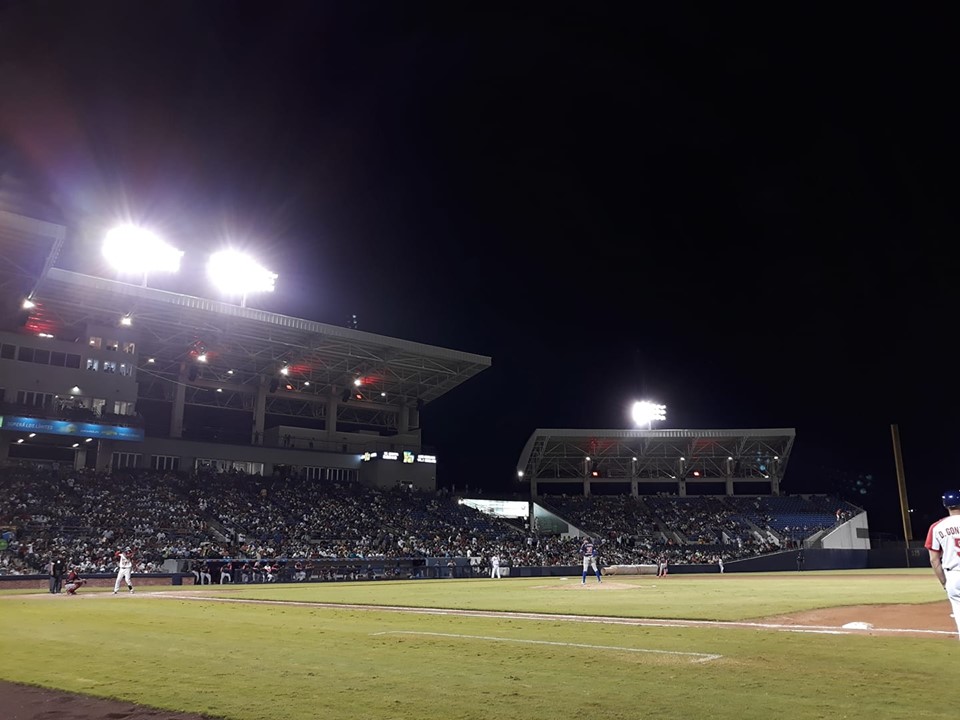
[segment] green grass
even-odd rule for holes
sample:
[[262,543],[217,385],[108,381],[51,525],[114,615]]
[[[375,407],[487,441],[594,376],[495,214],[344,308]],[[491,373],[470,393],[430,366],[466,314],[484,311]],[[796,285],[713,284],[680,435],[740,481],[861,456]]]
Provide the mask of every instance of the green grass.
[[[726,628],[633,627],[544,620],[493,619],[318,608],[296,605],[262,605],[164,599],[142,595],[37,599],[13,595],[0,600],[1,678],[238,720],[292,720],[302,718],[461,718],[553,720],[558,717],[750,720],[754,718],[899,718],[918,714],[930,718],[954,717],[948,703],[926,703],[931,667],[941,667],[955,652],[956,640],[779,633]],[[880,579],[865,573],[701,576],[631,579],[638,590],[552,590],[561,579],[316,584],[291,586],[225,588],[221,594],[233,597],[634,616],[740,619],[838,604],[944,601],[930,572]],[[700,663],[690,656],[631,652],[627,649],[720,654],[720,659]]]

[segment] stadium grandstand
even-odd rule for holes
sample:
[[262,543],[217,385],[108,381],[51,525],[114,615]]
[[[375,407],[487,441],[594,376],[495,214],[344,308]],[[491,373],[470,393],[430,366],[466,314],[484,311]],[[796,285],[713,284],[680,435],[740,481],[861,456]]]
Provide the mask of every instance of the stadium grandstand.
[[54,266],[66,233],[62,226],[4,211],[0,216],[0,246],[6,261],[0,281],[6,323],[0,329],[0,462],[7,458],[67,462],[77,468],[150,468],[158,470],[238,470],[254,475],[293,474],[320,480],[357,480],[389,488],[400,482],[431,491],[436,485],[436,455],[422,448],[420,418],[423,407],[490,366],[490,358],[222,302],[81,274]]
[[517,472],[531,492],[498,499],[457,497],[437,488],[436,471],[441,458],[422,443],[420,410],[490,366],[491,358],[246,307],[70,271],[56,265],[68,233],[65,225],[0,208],[0,433],[0,576],[42,575],[51,558],[61,557],[90,574],[116,572],[115,547],[136,547],[137,574],[190,573],[197,581],[256,582],[417,577],[469,577],[487,574],[491,555],[501,556],[505,574],[569,573],[584,533],[599,539],[603,564],[640,565],[667,561],[697,569],[716,561],[773,557],[789,548],[860,548],[866,543],[866,513],[834,498],[780,494],[794,439],[794,430],[536,430],[523,449]]

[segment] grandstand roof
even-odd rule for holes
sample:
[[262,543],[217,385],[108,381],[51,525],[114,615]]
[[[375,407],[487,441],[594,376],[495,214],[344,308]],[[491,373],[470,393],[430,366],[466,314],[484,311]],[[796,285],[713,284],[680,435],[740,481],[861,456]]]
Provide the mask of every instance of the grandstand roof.
[[637,478],[672,481],[698,470],[702,480],[731,478],[741,480],[762,481],[771,477],[782,478],[795,438],[795,429],[702,429],[630,430],[536,429],[526,443],[517,466],[528,480],[583,480],[589,470],[598,469],[599,477],[590,480],[627,481]]
[[0,264],[0,306],[18,309],[23,299],[30,295],[45,270],[55,259],[63,243],[66,231],[63,226],[27,217],[0,209],[0,245],[3,251],[3,258]]
[[[236,305],[87,275],[51,267],[38,285],[35,324],[48,327],[58,336],[90,324],[110,327],[118,325],[122,316],[130,315],[137,333],[141,383],[147,374],[168,381],[178,381],[183,361],[199,368],[200,375],[195,384],[252,392],[263,376],[278,379],[279,385],[270,394],[295,395],[305,401],[351,390],[350,404],[374,410],[399,401],[429,403],[491,365],[490,357],[393,338]],[[198,366],[198,355],[205,354],[208,361]],[[353,384],[358,377],[363,380],[359,388]],[[285,366],[288,374],[279,374]]]

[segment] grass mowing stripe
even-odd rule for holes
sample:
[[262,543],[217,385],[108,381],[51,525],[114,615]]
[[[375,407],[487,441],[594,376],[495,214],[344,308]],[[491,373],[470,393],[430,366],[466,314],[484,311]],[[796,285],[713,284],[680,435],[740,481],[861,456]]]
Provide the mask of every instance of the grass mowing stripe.
[[693,662],[704,662],[721,658],[723,655],[693,652],[624,647],[565,642],[523,639],[448,633],[413,631],[384,631],[371,634],[375,636],[394,635],[406,635],[463,639],[472,639],[499,642],[507,642],[566,647],[617,651],[635,653],[644,653],[694,657]]

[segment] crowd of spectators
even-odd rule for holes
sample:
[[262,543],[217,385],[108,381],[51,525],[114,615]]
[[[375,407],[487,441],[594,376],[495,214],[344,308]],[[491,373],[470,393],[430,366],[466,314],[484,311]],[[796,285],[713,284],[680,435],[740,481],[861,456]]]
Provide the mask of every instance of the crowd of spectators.
[[[444,493],[425,493],[402,487],[384,490],[353,483],[321,483],[290,478],[265,478],[237,473],[187,473],[129,470],[102,473],[9,466],[0,469],[0,574],[44,573],[51,558],[58,557],[85,573],[115,572],[117,548],[134,547],[135,572],[161,572],[167,560],[187,561],[198,582],[263,582],[332,577],[337,571],[327,561],[422,559],[465,559],[472,573],[486,573],[491,555],[498,554],[507,566],[556,566],[576,564],[579,539],[493,518]],[[599,542],[604,564],[677,563],[710,563],[765,553],[787,547],[796,537],[839,522],[856,508],[826,498],[625,496],[543,497],[543,505]],[[358,565],[347,574],[372,572]],[[391,572],[400,573],[399,564],[386,562]]]

